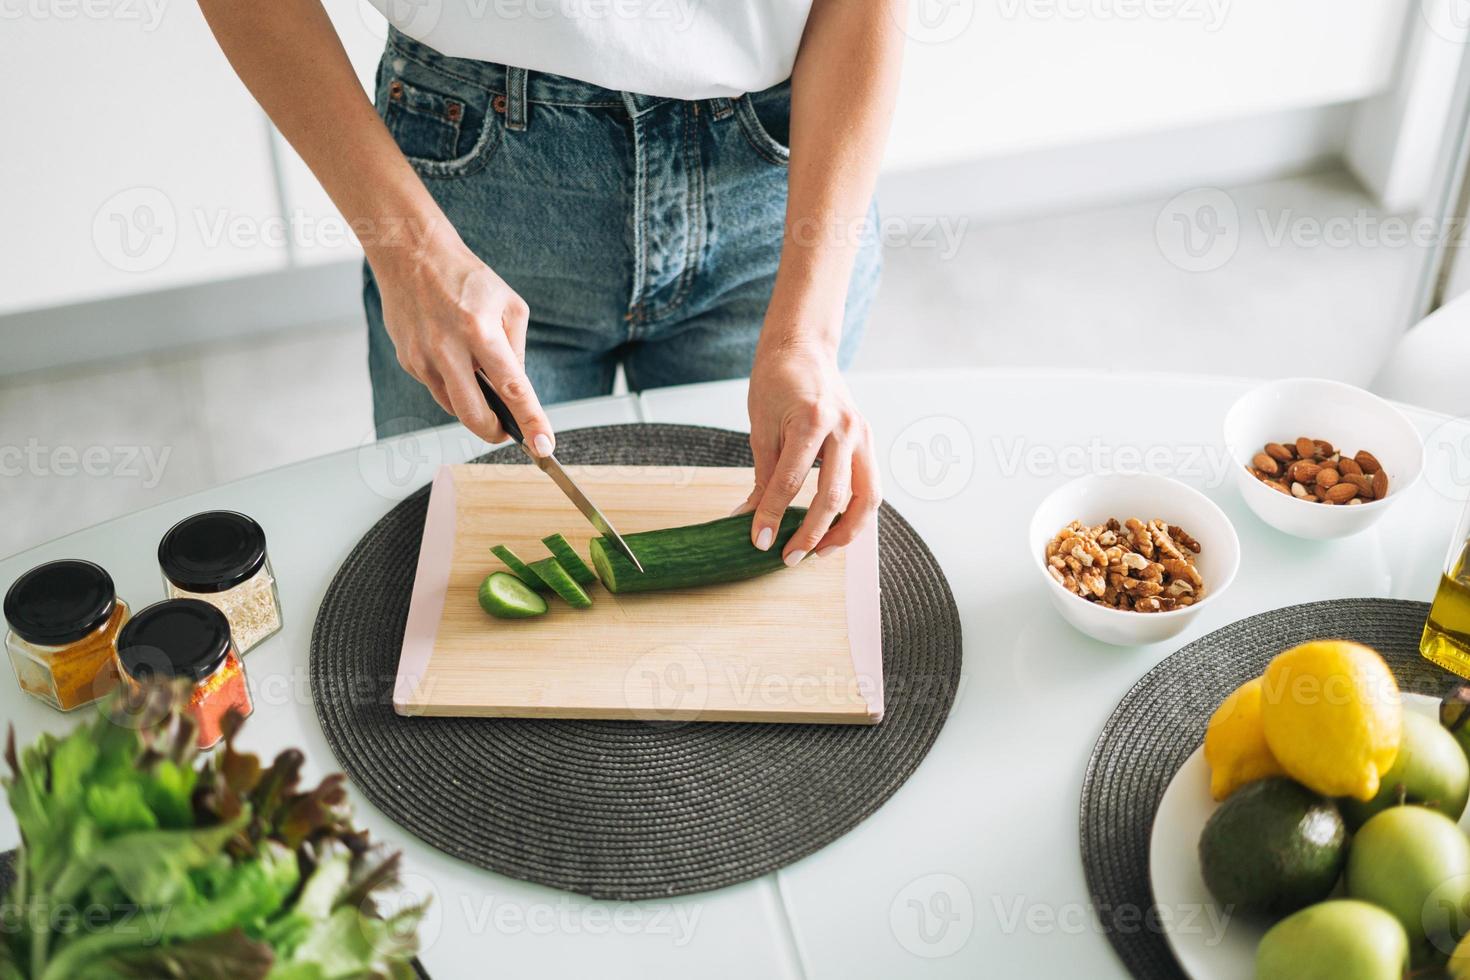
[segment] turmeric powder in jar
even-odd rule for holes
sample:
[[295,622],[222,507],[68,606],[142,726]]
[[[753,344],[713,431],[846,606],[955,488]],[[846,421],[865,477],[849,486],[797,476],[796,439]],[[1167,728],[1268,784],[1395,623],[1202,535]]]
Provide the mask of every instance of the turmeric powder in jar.
[[9,625],[6,646],[20,689],[60,710],[69,711],[95,701],[111,692],[118,682],[114,653],[117,634],[129,617],[128,605],[117,596],[112,577],[97,564],[80,560],[59,560],[40,565],[21,576],[9,589],[4,600],[4,615]]

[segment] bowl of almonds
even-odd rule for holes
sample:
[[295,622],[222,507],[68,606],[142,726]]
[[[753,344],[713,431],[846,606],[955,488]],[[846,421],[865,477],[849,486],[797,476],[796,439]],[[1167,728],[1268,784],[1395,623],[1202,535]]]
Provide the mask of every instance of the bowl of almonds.
[[1028,540],[1053,605],[1066,621],[1089,636],[1119,646],[1163,641],[1183,631],[1202,609],[1224,593],[1235,577],[1240,557],[1239,540],[1227,516],[1204,494],[1174,479],[1141,474],[1096,474],[1071,481],[1049,494],[1032,517]]
[[1423,467],[1423,446],[1417,430],[1393,405],[1360,388],[1327,379],[1298,378],[1275,381],[1258,387],[1238,400],[1227,415],[1224,428],[1225,443],[1235,463],[1236,481],[1245,502],[1266,523],[1289,534],[1310,539],[1330,539],[1354,534],[1372,525],[1417,482]]

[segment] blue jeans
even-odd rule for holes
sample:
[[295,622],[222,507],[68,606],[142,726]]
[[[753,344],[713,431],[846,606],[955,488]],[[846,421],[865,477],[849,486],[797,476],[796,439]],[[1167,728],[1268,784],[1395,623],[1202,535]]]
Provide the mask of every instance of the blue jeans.
[[[377,107],[392,135],[465,243],[526,301],[531,311],[525,368],[543,403],[608,394],[620,363],[631,390],[747,376],[781,252],[787,191],[789,83],[738,98],[689,102],[621,93],[566,78],[473,60],[452,58],[392,31],[378,71]],[[369,327],[369,362],[379,437],[451,421],[422,386],[401,369],[384,326],[378,286],[365,263],[364,301]],[[876,287],[881,257],[874,210],[863,228],[841,233],[861,236],[846,305],[840,362],[850,362]]]

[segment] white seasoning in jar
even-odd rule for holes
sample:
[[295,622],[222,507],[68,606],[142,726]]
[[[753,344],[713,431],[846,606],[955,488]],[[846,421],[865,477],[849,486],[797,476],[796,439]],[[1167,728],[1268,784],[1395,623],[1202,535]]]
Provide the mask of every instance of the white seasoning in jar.
[[281,629],[282,620],[277,587],[266,550],[265,534],[260,525],[246,515],[228,511],[214,511],[195,515],[174,525],[160,542],[158,557],[167,593],[172,598],[192,598],[207,602],[226,614],[237,651],[242,655]]

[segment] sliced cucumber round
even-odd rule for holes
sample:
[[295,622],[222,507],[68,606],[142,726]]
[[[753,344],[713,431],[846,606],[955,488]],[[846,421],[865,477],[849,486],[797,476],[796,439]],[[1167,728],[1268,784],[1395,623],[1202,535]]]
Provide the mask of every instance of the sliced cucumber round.
[[484,611],[497,618],[510,619],[528,618],[546,614],[548,606],[544,598],[511,573],[498,571],[490,573],[482,582],[478,592],[478,601]]

